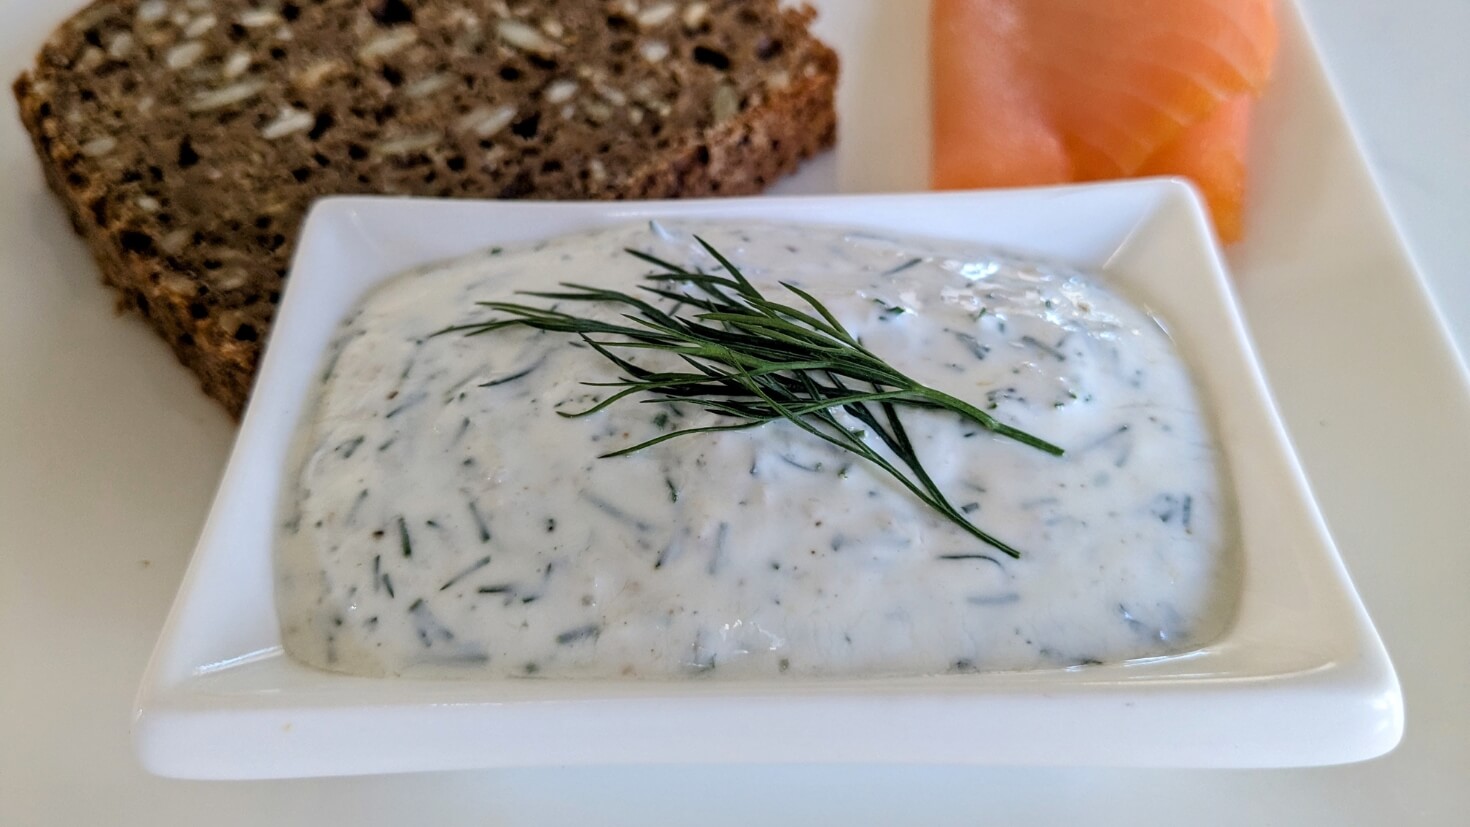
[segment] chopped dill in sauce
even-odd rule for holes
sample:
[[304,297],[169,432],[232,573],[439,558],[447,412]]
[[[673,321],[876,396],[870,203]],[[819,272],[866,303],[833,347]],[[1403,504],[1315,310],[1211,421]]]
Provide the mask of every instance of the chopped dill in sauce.
[[[781,676],[857,677],[1072,667],[1187,651],[1217,636],[1233,608],[1232,517],[1214,435],[1185,363],[1157,324],[1090,274],[955,244],[812,226],[686,224],[658,221],[490,251],[405,275],[374,292],[344,323],[324,359],[320,395],[295,448],[277,542],[277,600],[287,650],[310,665],[358,674],[519,679],[575,678],[732,680]],[[570,282],[627,291],[654,270],[624,247],[716,275],[722,267],[692,240],[697,232],[765,290],[786,281],[820,298],[863,345],[919,379],[1068,447],[1059,460],[932,409],[903,412],[914,451],[957,509],[1026,550],[1020,560],[1000,554],[929,511],[891,478],[785,422],[673,440],[615,460],[594,457],[680,430],[712,424],[710,414],[688,401],[623,402],[578,420],[560,416],[604,402],[611,389],[583,384],[625,378],[585,342],[518,329],[487,338],[432,335],[483,318],[481,301],[518,301],[514,293]],[[869,424],[852,420],[852,432],[884,456],[892,456]],[[688,369],[675,358],[659,370]]]

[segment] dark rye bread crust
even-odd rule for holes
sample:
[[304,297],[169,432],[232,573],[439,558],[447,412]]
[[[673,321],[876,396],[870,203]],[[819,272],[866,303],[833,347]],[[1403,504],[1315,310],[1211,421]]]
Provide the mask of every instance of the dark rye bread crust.
[[15,81],[14,92],[51,186],[61,197],[122,303],[150,320],[209,393],[238,416],[244,406],[301,221],[312,200],[325,195],[374,193],[453,197],[576,199],[656,198],[754,193],[835,141],[836,56],[808,32],[810,9],[782,9],[778,0],[522,0],[252,0],[98,0],[61,26],[45,44],[33,69]]

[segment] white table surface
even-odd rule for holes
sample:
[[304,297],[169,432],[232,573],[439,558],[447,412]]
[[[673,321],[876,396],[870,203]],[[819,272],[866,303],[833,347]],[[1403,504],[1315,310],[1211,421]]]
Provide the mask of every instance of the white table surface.
[[1465,0],[1302,0],[1322,52],[1395,219],[1462,355],[1470,353],[1470,3]]
[[[1402,748],[1385,759],[1348,767],[1292,771],[1157,772],[1157,800],[1119,801],[1115,790],[1139,788],[1129,771],[1000,770],[865,767],[792,769],[782,792],[802,802],[783,814],[762,806],[771,776],[747,769],[622,769],[593,781],[590,771],[555,770],[449,774],[383,779],[224,784],[175,782],[147,777],[132,763],[125,732],[130,697],[114,695],[140,674],[148,646],[133,631],[160,625],[187,550],[163,542],[177,536],[125,512],[116,474],[76,480],[38,468],[27,484],[54,491],[42,513],[59,545],[76,539],[67,520],[81,497],[89,519],[114,526],[121,544],[160,544],[156,552],[116,561],[106,549],[16,548],[0,528],[0,825],[333,823],[346,810],[386,823],[420,823],[425,803],[457,797],[460,823],[505,823],[533,812],[542,823],[640,823],[631,814],[655,805],[687,822],[752,825],[783,816],[820,823],[836,801],[862,804],[866,823],[984,823],[991,804],[1019,786],[1050,791],[1021,806],[1007,800],[1004,812],[1047,824],[1084,801],[1095,805],[1101,822],[1124,823],[1123,814],[1173,812],[1172,823],[1239,824],[1462,824],[1470,823],[1470,744],[1464,650],[1443,653],[1445,669],[1435,669],[1436,653],[1412,650],[1414,631],[1449,622],[1467,631],[1465,564],[1386,545],[1402,566],[1442,566],[1452,581],[1425,588],[1421,598],[1358,580],[1405,677],[1410,729]],[[1470,70],[1470,3],[1465,0],[1302,0],[1389,204],[1462,353],[1470,352]],[[202,462],[223,464],[218,435],[229,428],[216,411],[179,395],[178,382],[157,365],[137,365],[119,380],[140,383],[188,416],[172,456],[132,455],[137,465],[191,470]],[[149,406],[130,398],[103,401],[88,392],[89,375],[71,370],[54,379],[76,384],[60,393],[73,404],[105,407],[116,432],[69,440],[38,425],[34,438],[53,440],[59,463],[100,448],[126,457],[130,430],[156,431]],[[96,289],[89,274],[70,284],[84,306],[74,312],[49,306],[46,318],[73,324],[76,349],[101,348],[120,335],[147,338],[144,327],[95,323]],[[55,222],[54,208],[37,198],[35,218],[5,232],[4,241],[31,256],[65,257],[65,265],[90,274],[91,264],[80,250],[57,250],[32,230]],[[19,359],[0,354],[0,381],[50,379],[63,354],[35,353]],[[1424,533],[1446,549],[1470,550],[1464,502],[1461,513],[1438,515]],[[144,481],[202,520],[211,492],[162,487],[154,474]],[[31,310],[0,288],[0,325],[28,325]],[[59,625],[37,628],[35,606],[62,601]],[[42,692],[15,664],[44,664],[49,672]],[[106,578],[77,576],[86,588],[71,588],[67,578],[85,566],[109,567]],[[7,78],[29,55],[2,53],[0,63]],[[0,504],[18,498],[13,477],[0,481]],[[0,30],[10,11],[23,2],[0,0]],[[6,167],[6,174],[33,176],[35,170]],[[61,554],[45,567],[31,561]],[[0,43],[18,42],[1,30]]]

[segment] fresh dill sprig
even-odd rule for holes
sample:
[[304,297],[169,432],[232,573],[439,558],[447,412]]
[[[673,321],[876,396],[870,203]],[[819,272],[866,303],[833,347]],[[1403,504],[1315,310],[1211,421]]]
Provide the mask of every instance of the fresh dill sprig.
[[[732,262],[701,238],[695,238],[724,270],[724,276],[689,270],[632,248],[626,252],[659,268],[639,290],[674,304],[667,311],[638,296],[614,290],[563,283],[563,291],[522,293],[558,302],[601,303],[624,306],[623,323],[580,317],[560,310],[507,302],[478,302],[480,306],[509,316],[441,330],[477,335],[517,326],[575,335],[626,374],[618,381],[585,384],[618,389],[588,410],[559,414],[572,418],[593,414],[631,395],[646,394],[645,403],[689,403],[731,422],[676,430],[602,456],[624,456],[681,436],[749,429],[778,420],[788,421],[815,437],[862,457],[897,479],[913,495],[981,541],[1015,558],[1019,551],[977,527],[949,502],[924,468],[896,410],[899,405],[948,410],[995,433],[1060,457],[1063,448],[1003,423],[973,405],[910,378],[864,347],[820,301],[794,284],[781,285],[804,302],[809,311],[775,301],[760,293]],[[651,371],[630,361],[630,351],[649,350],[679,356],[692,371]],[[868,444],[865,434],[874,434],[908,473]],[[835,414],[840,409],[864,427],[846,426]],[[680,284],[692,289],[689,293],[669,288]]]

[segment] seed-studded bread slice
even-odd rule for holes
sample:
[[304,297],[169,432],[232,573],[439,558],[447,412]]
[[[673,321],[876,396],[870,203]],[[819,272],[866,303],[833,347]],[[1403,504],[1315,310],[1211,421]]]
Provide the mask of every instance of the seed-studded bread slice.
[[242,408],[283,282],[298,226],[312,200],[328,194],[379,193],[495,198],[639,198],[753,193],[834,141],[836,56],[808,32],[810,9],[784,9],[772,0],[98,0],[61,26],[13,88],[47,175],[100,264],[105,280],[157,328],[212,395],[237,414]]

